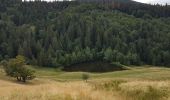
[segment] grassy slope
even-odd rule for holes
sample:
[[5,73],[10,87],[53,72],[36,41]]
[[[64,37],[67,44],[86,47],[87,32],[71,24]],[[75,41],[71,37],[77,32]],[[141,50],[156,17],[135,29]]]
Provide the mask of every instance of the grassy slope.
[[81,81],[81,76],[83,72],[62,72],[55,69],[49,68],[35,68],[36,70],[37,78],[34,80],[25,84],[19,84],[15,81],[10,78],[6,77],[1,68],[0,73],[0,100],[56,100],[170,100],[170,69],[161,67],[142,66],[144,67],[130,67],[129,70],[115,72],[101,73],[88,73],[90,76],[90,81],[86,82]]
[[[159,67],[147,66],[144,66],[140,67],[129,67],[130,70],[120,71],[104,73],[87,73],[89,74],[91,79],[106,78],[129,78],[144,79],[161,80],[163,80],[170,79],[170,70],[169,68]],[[79,80],[81,79],[81,75],[85,72],[62,72],[55,69],[49,68],[36,68],[36,73],[38,78],[45,78],[57,80]]]

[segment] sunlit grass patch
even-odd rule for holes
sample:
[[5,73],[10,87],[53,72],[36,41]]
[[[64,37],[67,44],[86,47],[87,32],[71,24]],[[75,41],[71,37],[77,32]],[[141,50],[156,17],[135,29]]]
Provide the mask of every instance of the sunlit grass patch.
[[124,83],[120,85],[121,88],[121,92],[126,96],[132,99],[133,100],[167,100],[168,97],[170,93],[170,82],[168,81],[138,81],[134,82],[130,82]]

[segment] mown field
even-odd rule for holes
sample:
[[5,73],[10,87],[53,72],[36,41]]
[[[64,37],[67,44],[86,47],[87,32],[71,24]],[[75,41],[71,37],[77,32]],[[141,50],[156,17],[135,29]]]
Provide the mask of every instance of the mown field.
[[25,84],[16,82],[15,79],[10,78],[5,76],[5,74],[1,68],[0,73],[0,100],[170,100],[170,69],[162,67],[146,66],[137,67],[133,66],[134,67],[129,67],[129,70],[120,71],[104,73],[87,73],[91,78],[86,82],[82,80],[82,74],[85,72],[64,72],[56,69],[44,68],[33,68],[36,70],[36,74],[37,78],[36,79]]

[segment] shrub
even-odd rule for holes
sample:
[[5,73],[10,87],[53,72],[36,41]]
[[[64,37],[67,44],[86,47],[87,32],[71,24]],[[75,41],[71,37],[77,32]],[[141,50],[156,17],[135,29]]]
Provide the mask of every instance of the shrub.
[[83,74],[82,75],[82,79],[86,81],[86,83],[89,78],[89,75],[85,73]]
[[6,72],[7,76],[15,77],[17,80],[18,81],[26,82],[26,80],[31,80],[35,78],[35,74],[34,76],[35,71],[31,69],[27,66],[26,67],[25,59],[24,57],[19,55],[20,56],[15,57],[17,58],[11,59],[5,64],[3,64],[5,72]]

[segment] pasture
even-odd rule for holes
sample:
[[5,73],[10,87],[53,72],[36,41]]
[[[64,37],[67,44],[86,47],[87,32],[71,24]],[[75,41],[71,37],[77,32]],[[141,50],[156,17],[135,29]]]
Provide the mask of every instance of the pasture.
[[90,77],[87,82],[82,79],[82,75],[86,72],[64,72],[57,69],[49,68],[45,68],[33,67],[36,71],[37,78],[32,81],[27,82],[26,84],[18,83],[13,79],[6,76],[2,69],[0,71],[0,100],[170,100],[170,70],[169,68],[149,66],[142,66],[140,67],[132,66],[127,70],[120,71],[101,73],[86,73]]

